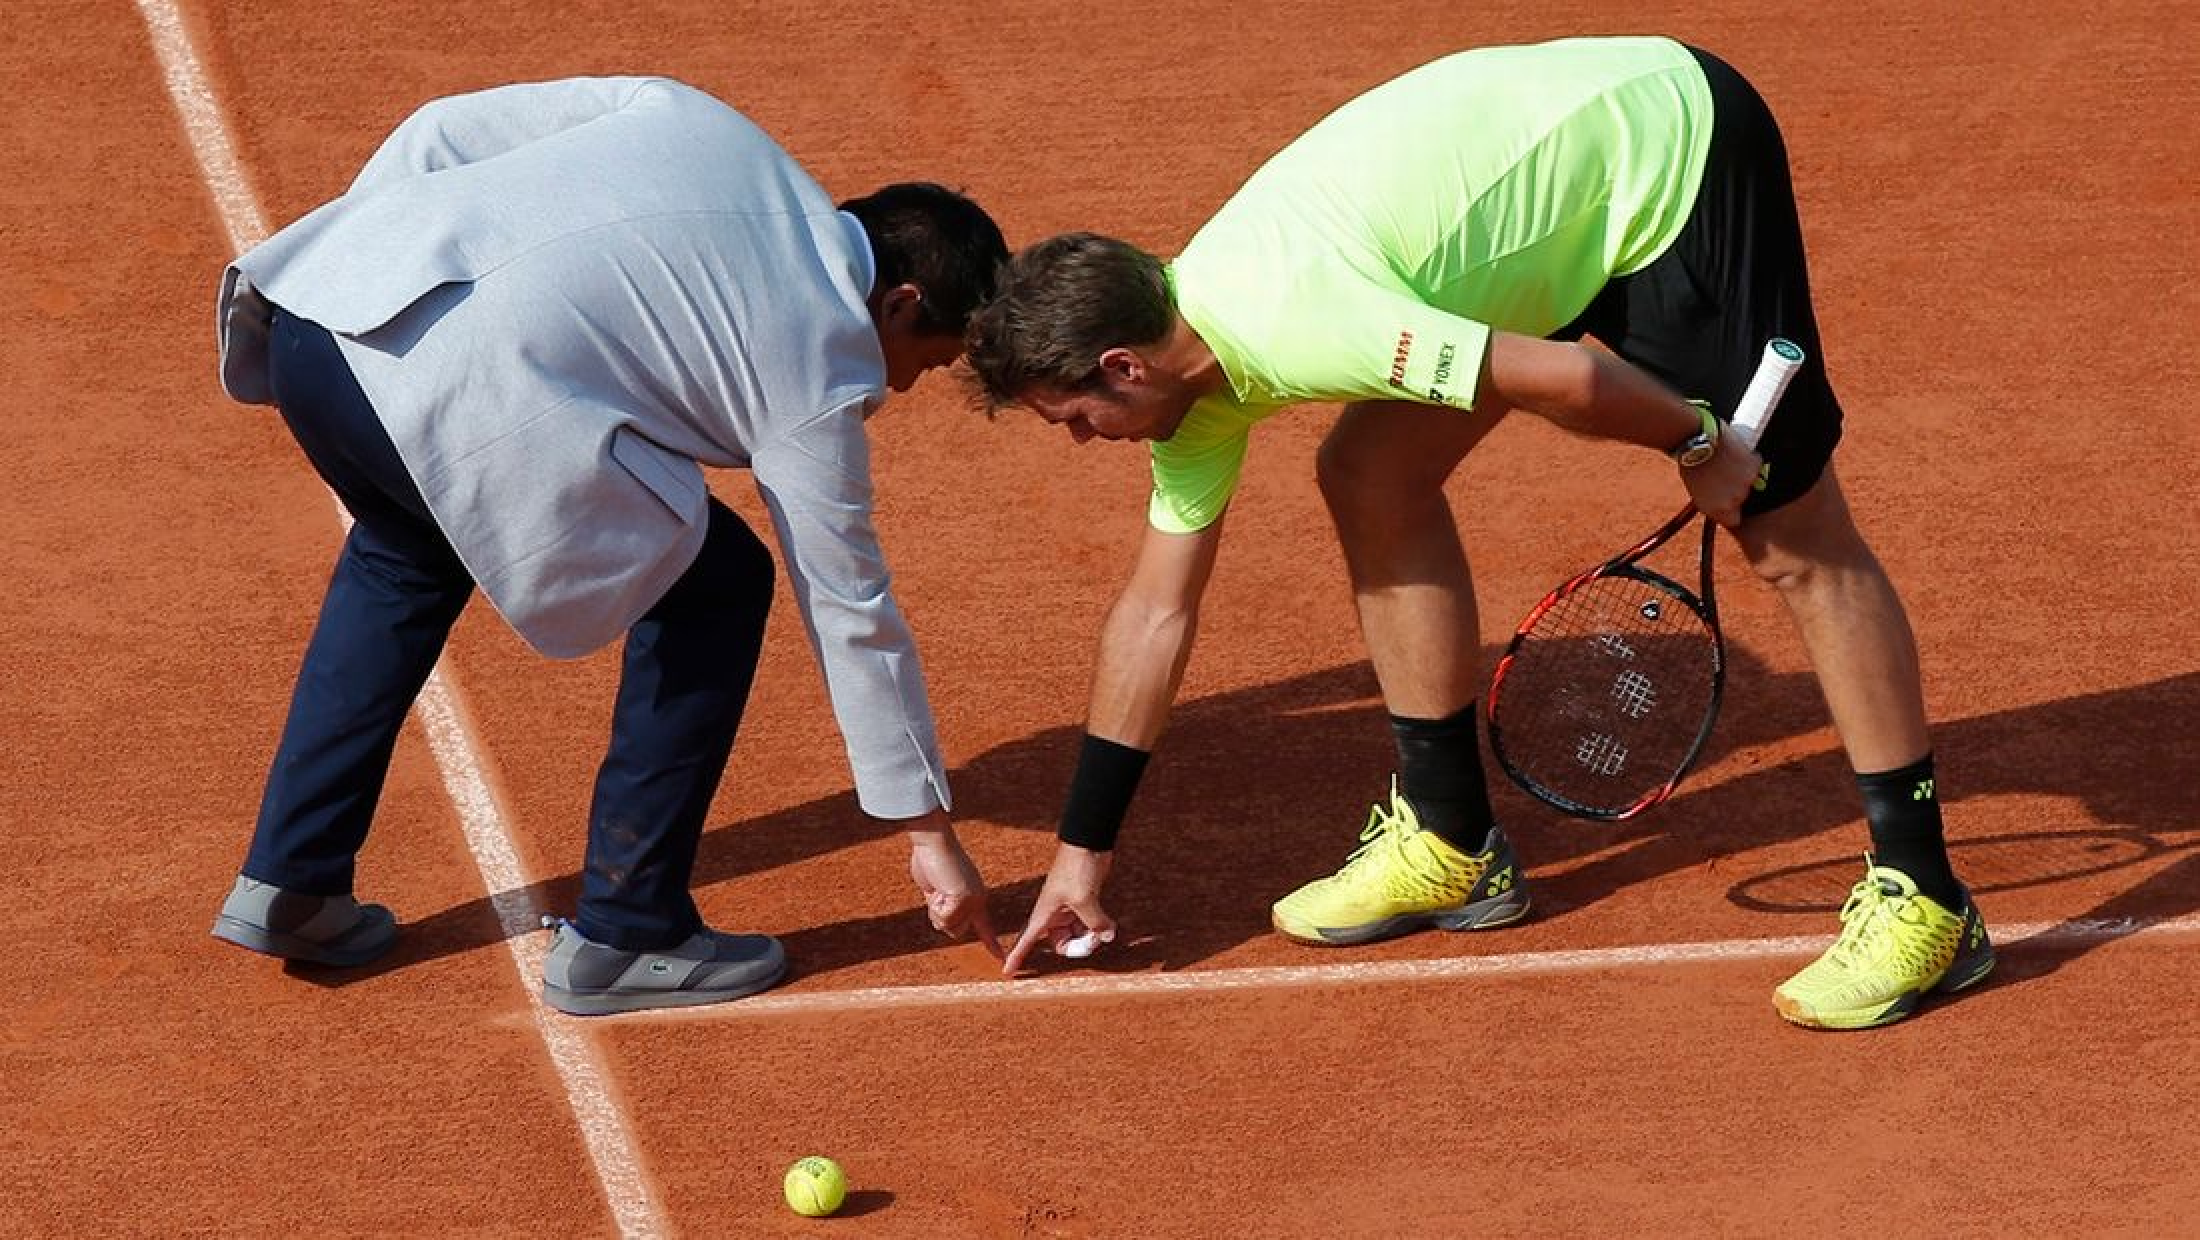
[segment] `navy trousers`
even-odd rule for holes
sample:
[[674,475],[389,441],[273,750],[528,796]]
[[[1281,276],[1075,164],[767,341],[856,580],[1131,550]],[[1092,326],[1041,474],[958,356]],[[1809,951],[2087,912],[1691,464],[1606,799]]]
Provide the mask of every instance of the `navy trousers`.
[[[438,527],[328,331],[278,310],[271,340],[271,379],[279,410],[308,459],[355,519],[336,566],[300,670],[243,872],[247,877],[306,894],[333,895],[351,892],[355,857],[367,835],[398,733],[476,585]],[[713,499],[706,540],[694,564],[628,632],[608,751],[595,783],[577,925],[587,938],[625,951],[676,945],[703,925],[688,890],[700,835],[749,696],[773,590],[773,564],[768,550],[738,516]]]

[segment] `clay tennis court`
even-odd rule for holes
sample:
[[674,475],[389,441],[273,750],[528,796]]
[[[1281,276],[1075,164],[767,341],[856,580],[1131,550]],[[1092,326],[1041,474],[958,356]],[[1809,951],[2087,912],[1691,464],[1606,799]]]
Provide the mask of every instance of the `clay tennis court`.
[[[2200,566],[2192,324],[2200,321],[2199,16],[2177,0],[2041,0],[2018,22],[1984,6],[1338,2],[477,4],[35,0],[7,11],[0,215],[0,354],[10,446],[0,465],[0,721],[10,980],[0,1028],[0,1234],[25,1235],[1208,1237],[1779,1235],[1868,1227],[1954,1236],[2200,1235],[2200,665],[2188,640]],[[749,716],[702,848],[697,898],[714,925],[783,935],[796,975],[766,997],[684,1015],[573,1021],[535,1004],[540,913],[569,911],[618,662],[540,660],[477,601],[399,754],[360,879],[405,925],[399,950],[367,971],[288,969],[206,935],[243,852],[295,668],[341,534],[337,510],[271,412],[230,404],[214,379],[214,284],[230,254],[337,192],[395,121],[433,95],[583,72],[665,72],[708,89],[754,116],[837,195],[916,176],[967,187],[1018,243],[1093,227],[1169,252],[1268,154],[1344,98],[1437,55],[1469,45],[1621,30],[1670,32],[1741,66],[1781,114],[1793,156],[1829,359],[1850,415],[1843,478],[1919,629],[1955,853],[2004,949],[1990,985],[1869,1035],[1811,1035],[1774,1017],[1770,988],[1825,944],[1866,839],[1844,761],[1779,604],[1729,555],[1722,604],[1736,662],[1708,763],[1671,804],[1621,827],[1566,821],[1503,786],[1498,806],[1536,883],[1537,915],[1518,929],[1319,953],[1271,934],[1268,904],[1341,861],[1390,767],[1389,740],[1311,468],[1324,410],[1270,423],[1248,465],[1180,706],[1126,834],[1110,902],[1132,943],[1013,984],[927,929],[895,839],[862,818],[794,608],[780,600]],[[1094,633],[1141,527],[1143,454],[972,412],[938,375],[875,421],[882,531],[927,663],[965,835],[1010,926],[1035,894],[1082,721]],[[1495,433],[1452,486],[1493,642],[1551,583],[1654,525],[1676,502],[1669,467],[1516,420]],[[780,1171],[809,1152],[838,1158],[854,1191],[840,1218],[799,1220],[779,1200]],[[744,474],[713,484],[740,512],[762,519]]]

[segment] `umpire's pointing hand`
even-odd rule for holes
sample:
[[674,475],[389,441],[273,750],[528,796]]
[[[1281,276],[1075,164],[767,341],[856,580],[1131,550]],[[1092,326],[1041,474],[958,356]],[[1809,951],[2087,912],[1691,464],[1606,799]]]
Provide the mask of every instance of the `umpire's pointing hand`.
[[944,813],[936,813],[908,831],[911,845],[910,874],[921,894],[932,927],[956,940],[974,937],[997,959],[1003,954],[990,918],[984,881],[946,821]]

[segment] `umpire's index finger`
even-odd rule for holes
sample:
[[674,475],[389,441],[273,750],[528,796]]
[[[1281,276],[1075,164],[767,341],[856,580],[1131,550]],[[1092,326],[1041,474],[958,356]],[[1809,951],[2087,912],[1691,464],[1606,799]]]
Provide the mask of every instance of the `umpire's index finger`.
[[987,897],[982,892],[975,896],[973,910],[969,923],[974,935],[992,957],[998,960],[1003,959],[1004,954],[991,920]]

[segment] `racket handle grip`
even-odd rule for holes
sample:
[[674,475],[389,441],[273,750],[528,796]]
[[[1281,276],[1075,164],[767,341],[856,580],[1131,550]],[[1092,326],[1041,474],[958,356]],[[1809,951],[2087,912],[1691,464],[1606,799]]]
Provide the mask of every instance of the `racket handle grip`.
[[1767,345],[1759,365],[1736,409],[1732,421],[1733,428],[1753,450],[1789,384],[1804,362],[1803,349],[1785,338],[1775,336]]

